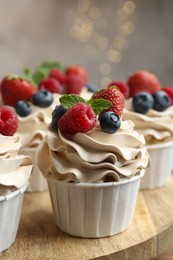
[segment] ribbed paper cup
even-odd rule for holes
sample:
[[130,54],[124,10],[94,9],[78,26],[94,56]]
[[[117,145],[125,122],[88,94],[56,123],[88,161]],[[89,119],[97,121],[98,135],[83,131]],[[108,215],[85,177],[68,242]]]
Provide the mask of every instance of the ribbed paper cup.
[[152,145],[147,145],[147,149],[149,153],[151,160],[151,167],[146,169],[145,175],[141,181],[140,189],[152,189],[159,188],[166,185],[169,181],[171,177],[172,173],[173,153],[173,141],[165,143]]
[[47,179],[56,224],[60,230],[74,236],[89,238],[94,238],[111,236],[121,232],[128,228],[133,216],[137,198],[141,178],[144,174],[144,170],[142,170],[140,175],[132,178],[117,182],[99,183],[95,184],[81,183],[77,184],[64,182],[51,179]]
[[[27,155],[31,157],[33,164],[33,168],[32,173],[29,180],[29,184],[27,188],[27,191],[30,192],[42,192],[48,190],[48,187],[46,179],[43,176],[41,172],[38,167],[36,160],[36,154],[37,148],[30,148],[22,147],[20,150],[20,154]],[[44,161],[44,158],[43,159]]]
[[27,187],[28,183],[26,185],[19,189],[9,194],[4,196],[0,196],[0,252],[1,252],[9,248],[14,242],[15,241],[18,228],[21,214],[23,199],[23,195]]

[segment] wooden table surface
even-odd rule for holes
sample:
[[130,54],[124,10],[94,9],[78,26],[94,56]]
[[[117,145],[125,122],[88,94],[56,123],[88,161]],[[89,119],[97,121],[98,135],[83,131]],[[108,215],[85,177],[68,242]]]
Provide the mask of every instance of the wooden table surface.
[[5,260],[14,260],[12,259],[22,260],[26,259],[31,260],[41,259],[76,260],[92,259],[111,260],[115,259],[140,260],[148,260],[160,255],[170,247],[173,245],[173,176],[168,185],[162,188],[151,191],[140,191],[138,198],[133,220],[128,229],[120,234],[107,238],[91,239],[79,238],[73,237],[62,232],[56,227],[54,220],[48,192],[38,193],[25,193],[21,219],[15,243],[7,250],[0,254],[0,259]]

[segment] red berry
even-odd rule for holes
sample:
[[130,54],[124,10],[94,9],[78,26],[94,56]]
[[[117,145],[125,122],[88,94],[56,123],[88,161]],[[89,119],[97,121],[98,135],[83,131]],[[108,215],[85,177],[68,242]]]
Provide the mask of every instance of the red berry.
[[7,136],[11,136],[14,135],[17,130],[18,124],[18,118],[14,111],[7,107],[3,106],[1,106],[0,109],[0,134]]
[[36,91],[36,87],[30,82],[26,80],[19,77],[7,76],[1,81],[0,89],[2,98],[2,101],[4,105],[15,106],[18,101],[21,100],[30,100],[33,95]]
[[60,85],[64,85],[66,77],[64,72],[56,68],[52,69],[49,73],[49,77],[52,78],[56,79],[57,80],[62,84]]
[[115,81],[111,82],[108,86],[109,87],[114,86],[118,87],[118,88],[122,93],[126,99],[129,97],[129,91],[130,93],[128,85],[123,82],[119,81]]
[[88,74],[85,68],[81,66],[71,66],[69,67],[65,70],[65,73],[68,75],[79,75],[82,79],[83,77],[84,86],[88,80]]
[[106,89],[102,89],[101,91],[97,91],[92,97],[94,99],[100,98],[108,100],[112,103],[112,106],[108,109],[104,110],[102,113],[106,112],[107,111],[112,111],[118,115],[120,117],[125,104],[125,99],[123,95],[119,89],[115,88],[108,88]]
[[39,90],[45,90],[49,91],[53,93],[61,93],[62,91],[62,87],[58,80],[57,80],[53,78],[46,78],[42,80],[41,81],[38,87]]
[[173,105],[173,87],[169,86],[166,86],[161,89],[161,90],[165,91],[169,96],[171,100],[171,105]]
[[80,102],[73,106],[62,116],[58,122],[58,126],[61,131],[62,132],[68,134],[75,134],[79,132],[84,133],[89,131],[94,128],[94,127],[96,124],[96,115],[92,108],[88,105],[84,103]]
[[81,92],[84,86],[84,82],[82,77],[80,75],[70,74],[66,76],[66,80],[64,85],[65,89],[65,94],[75,94],[79,95]]
[[128,78],[127,85],[129,86],[130,92],[130,97],[132,97],[136,95],[137,93],[142,92],[144,91],[149,93],[152,94],[159,90],[160,90],[160,84],[158,78],[152,73],[148,71],[142,70],[140,71],[138,71],[133,74]]

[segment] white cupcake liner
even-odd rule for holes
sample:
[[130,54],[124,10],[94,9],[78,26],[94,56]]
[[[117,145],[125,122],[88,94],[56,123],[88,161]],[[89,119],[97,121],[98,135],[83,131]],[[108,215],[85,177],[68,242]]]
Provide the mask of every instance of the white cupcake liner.
[[9,248],[14,242],[15,241],[18,228],[21,214],[23,199],[23,195],[27,187],[28,183],[26,185],[19,189],[7,195],[1,196],[0,197],[0,252],[1,252]]
[[29,180],[29,184],[27,188],[27,192],[42,192],[48,190],[48,187],[46,179],[43,176],[41,172],[38,167],[36,160],[36,154],[37,148],[30,148],[22,147],[20,150],[20,154],[27,155],[31,157],[33,164],[33,168],[32,173]]
[[173,153],[173,141],[165,143],[152,145],[147,145],[147,149],[149,153],[151,160],[151,166],[145,170],[145,175],[141,181],[140,189],[152,189],[159,188],[166,185],[169,181],[171,177],[172,173]]
[[133,216],[137,198],[141,178],[144,174],[144,170],[142,170],[140,175],[138,176],[118,182],[100,183],[91,184],[85,183],[73,184],[75,183],[67,183],[47,178],[49,189],[56,225],[64,232],[79,237],[94,238],[111,236],[121,232],[128,228]]

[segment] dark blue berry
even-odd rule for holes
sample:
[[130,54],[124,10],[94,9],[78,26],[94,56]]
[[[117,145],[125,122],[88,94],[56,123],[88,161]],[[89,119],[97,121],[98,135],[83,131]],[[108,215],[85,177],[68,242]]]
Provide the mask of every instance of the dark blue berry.
[[152,108],[154,103],[154,99],[153,99],[152,95],[147,92],[141,92],[137,94],[133,97],[133,99],[132,103],[134,111],[139,113],[144,114],[148,112],[150,108],[151,109]]
[[26,101],[22,100],[21,100],[17,102],[15,108],[16,112],[19,116],[24,117],[28,116],[32,111],[31,105]]
[[155,92],[153,95],[154,102],[153,109],[158,111],[161,112],[167,109],[171,104],[171,100],[167,93],[163,91],[160,90],[160,91]]
[[57,105],[53,111],[52,114],[52,120],[50,124],[50,128],[51,130],[55,130],[55,132],[58,128],[58,122],[59,120],[64,114],[67,110],[64,106],[60,105]]
[[109,111],[104,113],[100,116],[99,121],[100,119],[100,126],[103,131],[110,134],[114,133],[119,129],[121,125],[121,121],[118,115],[117,115],[113,112],[111,111]]
[[87,83],[86,86],[88,91],[94,93],[98,90],[98,87],[95,85],[91,83]]
[[44,108],[50,106],[52,104],[53,100],[53,94],[50,92],[46,90],[41,90],[37,91],[32,97],[32,100],[31,100],[34,105]]

